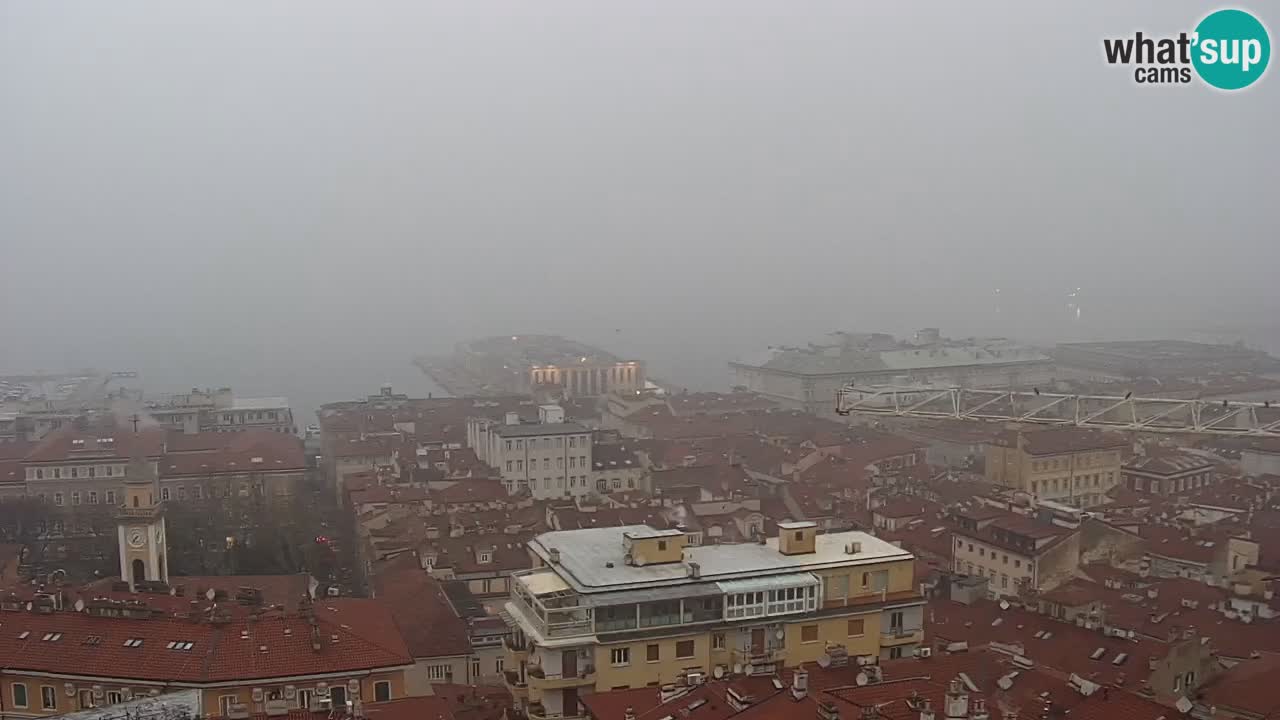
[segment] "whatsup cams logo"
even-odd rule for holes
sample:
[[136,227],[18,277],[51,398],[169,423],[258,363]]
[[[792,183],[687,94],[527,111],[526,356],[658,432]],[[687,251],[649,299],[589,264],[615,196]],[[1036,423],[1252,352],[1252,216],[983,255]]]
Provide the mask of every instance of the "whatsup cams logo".
[[1257,82],[1266,71],[1270,55],[1270,39],[1266,28],[1253,14],[1237,9],[1224,9],[1213,12],[1202,19],[1192,32],[1184,32],[1172,37],[1151,37],[1140,31],[1129,37],[1103,39],[1105,59],[1112,65],[1133,66],[1133,80],[1140,84],[1190,84],[1195,76],[1211,87],[1223,90],[1240,90]]

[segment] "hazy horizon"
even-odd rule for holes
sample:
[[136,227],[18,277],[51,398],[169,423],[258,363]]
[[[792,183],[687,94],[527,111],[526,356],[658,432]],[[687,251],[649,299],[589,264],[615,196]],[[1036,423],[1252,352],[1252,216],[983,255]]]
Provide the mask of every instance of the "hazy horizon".
[[[1197,86],[1141,87],[1102,60],[1101,40],[1135,30],[1176,34],[1205,12],[1200,2],[1046,6],[1009,2],[916,5],[837,2],[470,3],[14,2],[0,4],[0,374],[85,367],[140,371],[148,389],[230,385],[240,394],[289,395],[305,425],[318,403],[371,393],[385,381],[419,394],[436,391],[409,360],[479,335],[559,333],[650,361],[654,375],[695,387],[727,386],[726,360],[754,346],[802,341],[839,328],[899,333],[936,325],[947,335],[1002,334],[1033,341],[1162,336],[1235,339],[1280,352],[1280,321],[1274,320],[1277,208],[1276,78],[1234,95]],[[1080,320],[1065,309],[1066,294],[1079,287]]]

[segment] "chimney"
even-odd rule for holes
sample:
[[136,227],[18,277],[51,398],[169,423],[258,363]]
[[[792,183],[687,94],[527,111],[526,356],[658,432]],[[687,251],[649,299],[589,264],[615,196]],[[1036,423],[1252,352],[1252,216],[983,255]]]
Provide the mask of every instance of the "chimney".
[[792,694],[795,699],[803,699],[807,694],[808,680],[807,671],[801,669],[797,669],[793,671],[792,682]]
[[964,691],[959,679],[953,679],[946,694],[946,720],[962,720],[968,716],[969,704],[969,695]]
[[633,707],[627,706],[625,709],[623,716],[624,720],[636,720],[636,714]]
[[839,708],[832,702],[824,700],[818,703],[817,714],[817,720],[840,720]]
[[701,577],[700,564],[696,562],[688,562],[688,577],[692,579],[697,579]]
[[505,425],[520,425],[520,418],[518,412],[512,412],[507,412],[505,415]]
[[972,705],[972,710],[969,716],[970,720],[989,720],[989,715],[985,706],[985,699],[979,698],[975,698]]
[[920,711],[919,720],[935,720],[935,713],[931,706],[931,700],[927,699],[923,699],[923,706]]

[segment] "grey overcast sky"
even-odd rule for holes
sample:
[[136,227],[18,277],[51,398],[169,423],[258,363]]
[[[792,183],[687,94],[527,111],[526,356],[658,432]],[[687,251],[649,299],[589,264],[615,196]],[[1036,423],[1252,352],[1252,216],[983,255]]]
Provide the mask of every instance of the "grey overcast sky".
[[[1030,337],[1141,336],[1213,328],[1257,336],[1276,329],[1278,69],[1245,93],[1224,94],[1199,86],[1139,87],[1128,70],[1103,63],[1103,37],[1188,30],[1211,6],[1198,2],[761,2],[756,0],[608,2],[257,2],[6,0],[0,14],[0,371],[71,368],[136,369],[170,387],[235,383],[238,389],[337,399],[389,379],[417,383],[407,359],[483,333],[558,332],[651,358],[658,372],[688,382],[723,382],[723,360],[744,348],[842,329],[902,331],[937,324],[947,333],[1000,332]],[[1067,321],[1063,297],[1081,286],[1083,317]],[[1257,4],[1259,17],[1280,28],[1280,6]]]

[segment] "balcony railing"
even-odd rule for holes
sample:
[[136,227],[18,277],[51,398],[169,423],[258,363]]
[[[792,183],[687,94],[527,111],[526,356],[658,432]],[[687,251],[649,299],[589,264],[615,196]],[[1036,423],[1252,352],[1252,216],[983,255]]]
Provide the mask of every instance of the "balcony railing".
[[782,661],[784,656],[784,650],[782,646],[773,646],[760,649],[746,648],[733,650],[734,661],[746,665],[754,665],[758,666],[778,663]]
[[882,644],[895,644],[903,642],[911,642],[920,640],[918,636],[921,632],[922,628],[890,627],[882,631],[881,636],[881,640]]
[[506,683],[509,687],[516,688],[522,688],[527,687],[527,683],[521,679],[520,674],[514,670],[505,670],[503,674]]
[[582,685],[594,684],[596,672],[594,666],[587,665],[579,669],[577,673],[571,674],[545,672],[543,668],[538,666],[529,666],[528,671],[529,685],[543,690],[583,686]]

